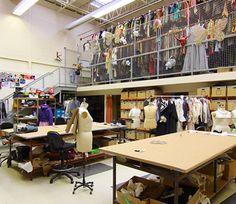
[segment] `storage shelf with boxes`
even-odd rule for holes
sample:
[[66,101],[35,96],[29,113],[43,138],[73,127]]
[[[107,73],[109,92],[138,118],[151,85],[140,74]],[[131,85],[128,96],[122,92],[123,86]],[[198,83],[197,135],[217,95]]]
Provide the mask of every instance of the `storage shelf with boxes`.
[[[144,129],[143,120],[144,122],[144,102],[147,98],[163,93],[158,89],[149,89],[145,90],[128,90],[121,92],[121,103],[120,107],[121,115],[121,119],[123,119],[126,121],[126,125],[128,129],[126,132],[126,137],[131,140],[145,139],[146,138],[150,137],[150,135],[149,130]],[[131,126],[132,121],[129,115],[130,110],[136,105],[137,108],[141,110],[140,121],[140,127],[136,129],[132,129]]]
[[218,86],[206,87],[198,88],[197,91],[197,95],[200,96],[204,96],[209,98],[211,102],[211,106],[210,106],[212,111],[215,110],[217,110],[219,107],[224,108],[229,111],[231,111],[235,109],[236,107],[236,85],[230,85],[226,86]]

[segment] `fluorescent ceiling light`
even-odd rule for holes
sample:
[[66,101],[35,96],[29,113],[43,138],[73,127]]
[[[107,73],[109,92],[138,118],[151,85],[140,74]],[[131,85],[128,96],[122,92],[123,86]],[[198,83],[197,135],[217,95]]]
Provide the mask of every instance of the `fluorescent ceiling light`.
[[95,18],[100,18],[100,17],[105,15],[113,11],[126,5],[131,3],[132,2],[136,0],[117,0],[115,1],[114,1],[104,6],[99,9],[96,10],[92,16]]
[[24,13],[31,7],[40,0],[22,0],[15,8],[13,11],[13,14],[20,16]]
[[99,8],[105,5],[106,4],[110,3],[110,2],[114,0],[95,0],[93,1],[89,4],[95,7]]
[[136,0],[113,0],[113,1],[108,4],[107,4],[96,10],[72,22],[64,28],[69,30],[75,28],[77,26],[87,22],[94,18],[100,18],[100,17],[105,15],[111,12],[128,4]]

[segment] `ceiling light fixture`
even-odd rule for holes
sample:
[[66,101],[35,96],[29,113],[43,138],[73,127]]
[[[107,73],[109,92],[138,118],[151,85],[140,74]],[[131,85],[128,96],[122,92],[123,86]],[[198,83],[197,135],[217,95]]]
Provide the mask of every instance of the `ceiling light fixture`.
[[117,0],[115,1],[110,2],[112,3],[107,4],[99,9],[96,10],[92,16],[95,18],[99,18],[109,13],[126,5],[131,3],[132,2],[136,0]]
[[69,30],[75,28],[77,26],[87,22],[88,21],[94,18],[99,18],[111,12],[128,4],[135,1],[136,0],[115,0],[111,2],[92,12],[74,21],[64,28]]
[[18,4],[17,5],[13,11],[13,14],[19,16],[20,16],[24,13],[35,4],[40,0],[23,0]]

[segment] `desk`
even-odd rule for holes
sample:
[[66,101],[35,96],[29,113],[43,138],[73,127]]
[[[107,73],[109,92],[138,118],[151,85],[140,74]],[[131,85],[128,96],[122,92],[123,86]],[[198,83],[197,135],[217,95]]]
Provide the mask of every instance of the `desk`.
[[[236,146],[236,138],[228,136],[212,136],[210,133],[193,131],[184,131],[186,132],[175,133],[163,136],[136,141],[128,143],[100,148],[102,152],[110,154],[113,156],[113,201],[115,204],[116,194],[116,163],[119,163],[116,158],[118,156],[122,156],[130,160],[120,163],[120,164],[164,176],[171,178],[174,182],[175,193],[174,202],[176,204],[178,203],[178,190],[180,181],[189,174],[194,172],[213,161],[215,165],[214,176],[214,192],[217,192],[216,175],[216,171],[217,159],[226,152]],[[133,165],[130,161],[137,161],[141,163],[141,166]],[[158,141],[165,143],[166,144],[152,144]]]
[[[42,146],[44,143],[41,141],[37,141],[47,136],[48,131],[55,131],[64,136],[68,136],[72,135],[72,132],[66,133],[65,128],[66,130],[66,125],[56,125],[54,126],[39,126],[37,132],[25,133],[13,133],[13,129],[8,129],[2,130],[5,134],[9,134],[12,133],[14,137],[14,139],[30,147],[29,158],[29,159],[32,163],[33,159],[33,155],[32,151],[33,147],[38,146]],[[95,137],[103,137],[104,135],[113,134],[118,134],[121,129],[125,127],[124,125],[120,126],[114,125],[113,126],[109,125],[110,124],[105,125],[102,123],[93,122],[92,130],[94,138]],[[11,166],[11,154],[8,160],[8,166]],[[11,153],[12,146],[12,142],[11,140],[9,147],[9,152]]]

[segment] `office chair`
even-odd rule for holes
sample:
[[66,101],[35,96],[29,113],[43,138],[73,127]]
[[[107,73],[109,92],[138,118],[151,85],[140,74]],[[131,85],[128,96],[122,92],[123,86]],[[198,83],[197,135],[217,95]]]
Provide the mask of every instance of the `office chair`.
[[56,117],[55,124],[56,125],[62,125],[66,124],[66,122],[64,118],[60,117],[58,117],[57,119]]
[[59,133],[53,131],[49,131],[47,134],[48,143],[49,145],[49,151],[52,152],[60,152],[60,160],[61,162],[59,167],[58,168],[54,168],[52,169],[52,173],[56,173],[55,175],[51,177],[50,181],[51,185],[55,179],[62,176],[65,176],[69,178],[72,184],[74,182],[73,179],[72,174],[76,174],[79,175],[79,172],[72,169],[72,167],[70,167],[70,168],[65,165],[65,155],[67,151],[73,149],[75,146],[75,144],[69,143],[67,143],[63,140],[61,135],[59,135]]
[[[6,129],[10,129],[13,128],[13,124],[9,122],[4,122],[0,125],[0,129],[2,130]],[[0,155],[0,167],[4,161],[8,160],[9,156],[9,154],[3,156],[2,157],[2,153],[4,153],[6,152],[1,152]],[[9,142],[11,142],[10,140],[11,134],[10,134],[6,136],[1,136],[1,139],[5,139]]]

